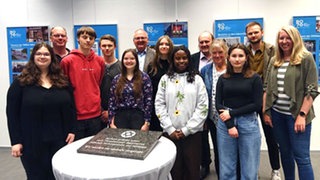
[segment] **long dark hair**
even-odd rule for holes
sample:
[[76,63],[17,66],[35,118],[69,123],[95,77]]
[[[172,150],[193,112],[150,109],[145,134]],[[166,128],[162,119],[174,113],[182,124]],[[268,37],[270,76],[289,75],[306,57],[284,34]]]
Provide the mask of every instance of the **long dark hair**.
[[66,76],[64,75],[62,70],[60,67],[59,61],[57,60],[52,47],[48,44],[44,42],[41,42],[36,44],[33,48],[30,58],[24,69],[22,70],[21,74],[17,77],[21,85],[31,85],[36,84],[40,85],[40,77],[41,73],[40,69],[36,66],[35,61],[35,55],[38,50],[43,47],[47,48],[50,54],[51,60],[51,62],[48,68],[48,76],[52,83],[54,87],[55,86],[60,88],[68,86],[68,80]]
[[191,54],[188,48],[184,46],[176,46],[175,48],[174,46],[171,56],[171,61],[169,69],[167,73],[170,79],[174,78],[175,72],[177,72],[177,70],[174,64],[174,57],[176,53],[180,50],[184,51],[186,53],[188,61],[189,62],[186,70],[187,74],[187,82],[191,83],[194,82],[195,78],[196,72],[192,66],[191,63]]
[[123,52],[121,62],[122,67],[121,70],[121,75],[116,85],[115,92],[116,98],[117,100],[122,99],[122,96],[123,90],[125,86],[128,81],[126,77],[127,77],[127,69],[124,65],[124,56],[128,53],[132,53],[135,58],[136,62],[136,65],[134,69],[133,82],[133,90],[135,99],[139,99],[142,95],[142,83],[143,85],[142,78],[142,73],[139,69],[139,62],[137,53],[135,49],[128,49]]
[[230,62],[229,59],[230,59],[230,55],[234,49],[240,49],[244,51],[247,59],[243,66],[242,71],[242,75],[243,73],[244,77],[250,77],[254,74],[254,70],[253,72],[250,67],[250,63],[248,61],[249,52],[247,48],[243,44],[239,43],[235,43],[237,44],[233,44],[230,48],[229,47],[228,54],[227,66],[226,73],[222,76],[227,78],[235,74],[233,67]]
[[154,48],[156,52],[156,54],[152,62],[150,63],[151,69],[149,73],[149,74],[156,75],[158,71],[158,67],[161,67],[162,69],[160,62],[160,54],[161,56],[160,49],[160,43],[162,39],[166,39],[168,41],[169,45],[168,55],[167,60],[169,64],[170,62],[170,56],[173,49],[173,43],[171,39],[168,35],[164,35],[160,37],[159,38]]

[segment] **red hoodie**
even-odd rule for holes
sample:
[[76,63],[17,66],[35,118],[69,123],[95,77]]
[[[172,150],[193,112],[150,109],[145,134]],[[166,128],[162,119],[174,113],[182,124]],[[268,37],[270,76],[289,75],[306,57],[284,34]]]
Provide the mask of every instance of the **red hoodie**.
[[77,120],[84,120],[96,117],[101,115],[101,108],[100,87],[105,69],[105,64],[103,58],[95,54],[95,53],[92,49],[87,57],[83,53],[76,49],[73,49],[69,55],[63,58],[60,64],[64,72],[68,77],[74,89],[74,96],[77,112]]

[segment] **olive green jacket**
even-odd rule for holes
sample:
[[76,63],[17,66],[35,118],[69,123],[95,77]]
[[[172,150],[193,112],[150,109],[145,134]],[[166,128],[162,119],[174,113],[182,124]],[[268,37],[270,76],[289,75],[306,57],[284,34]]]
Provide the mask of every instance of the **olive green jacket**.
[[[316,66],[315,62],[311,53],[309,53],[302,59],[301,64],[297,65],[291,65],[290,63],[285,74],[284,85],[284,91],[290,98],[290,110],[295,120],[298,115],[304,99],[304,97],[310,95],[313,99],[313,100],[317,97],[318,93],[318,79]],[[278,68],[274,67],[275,56],[271,60],[267,70],[267,75],[264,86],[266,93],[266,98],[265,111],[270,117],[271,113],[270,112],[271,108],[277,99],[278,98],[277,79]],[[306,124],[309,124],[315,116],[313,106],[311,106],[306,118]]]

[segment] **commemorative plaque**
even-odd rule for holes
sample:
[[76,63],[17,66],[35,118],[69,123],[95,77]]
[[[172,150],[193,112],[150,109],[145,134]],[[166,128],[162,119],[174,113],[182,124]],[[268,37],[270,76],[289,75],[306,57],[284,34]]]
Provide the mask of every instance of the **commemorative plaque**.
[[162,133],[163,132],[151,131],[144,131],[128,129],[118,129],[106,128],[102,130],[86,143],[79,148],[76,152],[83,153],[101,155],[126,158],[138,159],[142,160],[146,158],[147,156],[156,145]]

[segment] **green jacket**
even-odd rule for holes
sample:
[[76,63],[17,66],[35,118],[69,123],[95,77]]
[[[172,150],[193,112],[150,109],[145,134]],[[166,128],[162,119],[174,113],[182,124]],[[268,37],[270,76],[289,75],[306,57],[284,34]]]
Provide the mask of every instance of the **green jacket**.
[[[315,62],[311,53],[309,53],[302,59],[301,64],[297,65],[293,65],[289,64],[285,75],[284,84],[284,91],[290,98],[290,110],[295,120],[298,115],[303,102],[305,96],[310,95],[313,99],[313,100],[317,97],[318,93],[318,79],[316,66]],[[270,112],[271,108],[277,99],[278,98],[277,83],[277,78],[278,68],[273,66],[275,60],[275,56],[271,60],[267,70],[267,77],[265,82],[266,98],[266,103],[265,110],[270,117],[271,113]],[[309,124],[315,116],[313,106],[311,106],[306,118],[306,124]]]

